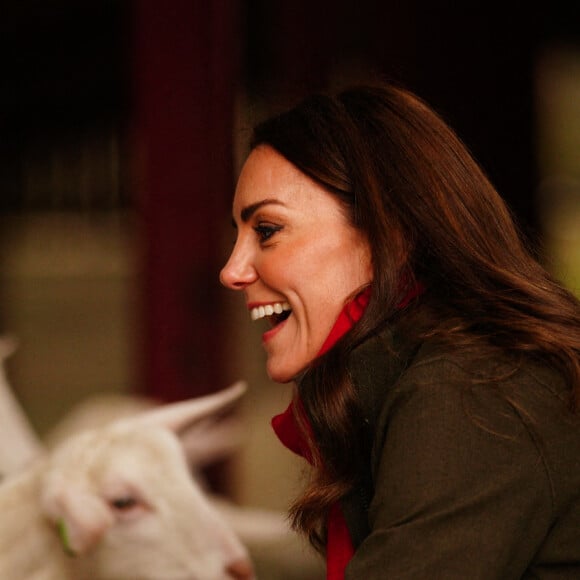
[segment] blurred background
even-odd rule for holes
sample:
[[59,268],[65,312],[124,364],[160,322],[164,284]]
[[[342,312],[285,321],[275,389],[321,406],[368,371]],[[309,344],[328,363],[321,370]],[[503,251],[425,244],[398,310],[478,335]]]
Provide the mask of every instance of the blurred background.
[[252,123],[312,91],[381,76],[397,80],[421,95],[444,116],[467,143],[508,202],[548,268],[576,292],[580,287],[580,15],[574,3],[546,2],[541,13],[519,3],[472,3],[374,0],[343,1],[193,0],[15,0],[2,2],[0,28],[0,331],[18,337],[20,348],[8,362],[9,379],[38,431],[46,434],[76,403],[95,393],[143,394],[169,402],[219,389],[239,378],[248,380],[251,389],[242,406],[248,433],[240,456],[215,478],[224,490],[243,503],[284,509],[300,487],[300,463],[273,438],[269,418],[285,408],[290,398],[289,387],[272,384],[265,375],[259,328],[251,325],[241,299],[218,286],[218,273],[232,245],[230,202]]

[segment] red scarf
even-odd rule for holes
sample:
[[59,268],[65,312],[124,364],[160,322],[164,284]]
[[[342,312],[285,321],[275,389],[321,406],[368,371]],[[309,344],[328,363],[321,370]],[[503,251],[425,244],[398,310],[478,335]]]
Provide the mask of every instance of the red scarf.
[[[350,534],[339,503],[335,503],[330,510],[327,526],[326,567],[327,571],[326,580],[344,580],[345,569],[354,552]],[[272,418],[271,423],[275,433],[284,446],[312,463],[312,457],[308,446],[295,420],[293,409],[294,404],[301,404],[299,399],[294,399],[284,412]],[[371,292],[369,287],[358,295],[342,310],[329,335],[320,350],[318,356],[327,352],[362,316],[369,302]],[[423,292],[424,288],[421,284],[417,284],[405,296],[401,302],[397,305],[397,309],[401,309],[408,305],[412,300]],[[307,418],[305,411],[301,408],[301,417]]]
[[[327,542],[326,557],[327,580],[343,580],[345,569],[354,552],[348,528],[338,503],[332,506],[327,523],[328,538]],[[283,413],[276,416],[272,419],[272,426],[279,440],[289,449],[312,463],[310,451],[295,421],[293,410],[294,400]],[[318,356],[325,353],[362,317],[370,298],[370,289],[369,287],[348,304],[343,309],[320,350]],[[301,412],[302,416],[306,417],[305,412]]]

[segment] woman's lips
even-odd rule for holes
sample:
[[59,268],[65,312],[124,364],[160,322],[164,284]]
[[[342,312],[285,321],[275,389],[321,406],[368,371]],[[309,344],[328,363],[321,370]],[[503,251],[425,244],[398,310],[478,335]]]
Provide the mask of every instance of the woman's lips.
[[265,332],[262,336],[262,342],[265,343],[272,339],[285,325],[288,319],[288,317],[283,320],[277,323],[269,330]]
[[287,301],[281,301],[269,303],[251,303],[247,305],[250,312],[251,319],[255,321],[267,318],[271,325],[271,329],[264,333],[262,337],[263,342],[267,342],[280,331],[291,314],[292,313],[290,305]]

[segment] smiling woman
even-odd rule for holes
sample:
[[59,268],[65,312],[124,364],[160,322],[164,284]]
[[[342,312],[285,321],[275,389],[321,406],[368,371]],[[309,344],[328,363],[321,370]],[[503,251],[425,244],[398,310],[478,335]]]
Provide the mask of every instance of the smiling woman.
[[237,230],[237,240],[229,260],[221,272],[222,283],[235,290],[243,290],[252,321],[268,317],[271,327],[261,337],[268,356],[266,369],[273,380],[283,383],[293,380],[315,359],[339,314],[348,302],[370,284],[372,273],[369,244],[365,235],[350,222],[342,203],[319,184],[300,171],[271,147],[263,146],[252,152],[240,175],[233,205],[234,220]]
[[312,478],[291,509],[292,522],[326,555],[328,580],[401,578],[412,580],[483,578],[490,580],[555,577],[570,579],[580,577],[580,418],[580,303],[534,259],[522,240],[504,202],[458,137],[425,103],[407,91],[391,85],[357,87],[332,95],[315,95],[255,128],[252,149],[240,175],[232,207],[237,240],[220,277],[225,286],[243,292],[252,320],[269,319],[270,327],[262,336],[270,376],[277,382],[296,382],[290,408],[273,419],[274,430],[284,444],[312,464]]

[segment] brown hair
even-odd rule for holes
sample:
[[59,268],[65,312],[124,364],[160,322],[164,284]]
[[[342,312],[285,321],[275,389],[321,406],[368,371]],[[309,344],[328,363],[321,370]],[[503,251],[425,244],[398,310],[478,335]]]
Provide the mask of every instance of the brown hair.
[[374,274],[371,301],[363,317],[346,337],[308,372],[317,387],[300,394],[317,440],[312,450],[320,456],[311,483],[291,509],[294,525],[308,534],[316,547],[323,547],[326,516],[331,505],[351,489],[362,466],[359,450],[363,436],[356,420],[356,398],[346,372],[345,361],[350,350],[364,338],[377,332],[393,317],[398,301],[419,280],[427,290],[419,300],[434,305],[428,334],[448,342],[467,346],[475,344],[521,356],[534,356],[559,369],[570,384],[572,407],[580,407],[580,310],[578,300],[551,277],[527,249],[507,207],[460,139],[432,109],[410,92],[392,85],[354,87],[334,95],[313,95],[292,109],[256,126],[252,146],[270,145],[307,175],[319,182],[347,206],[353,225],[365,233],[371,245]]

